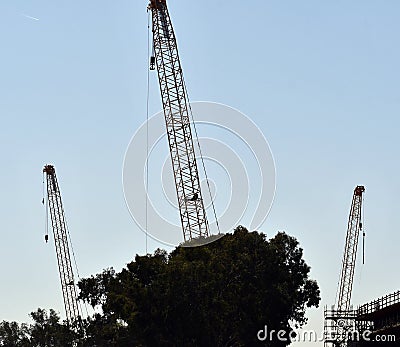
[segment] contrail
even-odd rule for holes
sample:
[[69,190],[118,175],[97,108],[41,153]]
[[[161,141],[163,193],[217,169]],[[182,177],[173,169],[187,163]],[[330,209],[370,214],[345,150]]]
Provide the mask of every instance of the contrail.
[[39,18],[34,17],[24,14],[21,15],[23,16],[30,19],[37,21],[39,21]]

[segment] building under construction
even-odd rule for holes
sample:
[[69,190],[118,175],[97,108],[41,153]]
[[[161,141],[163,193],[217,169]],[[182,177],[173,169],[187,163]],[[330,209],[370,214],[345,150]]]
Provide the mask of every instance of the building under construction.
[[[331,343],[336,346],[360,347],[377,346],[400,346],[400,290],[393,293],[359,306],[357,309],[351,309],[347,311],[339,311],[332,308],[331,310],[325,309],[325,322],[332,322],[332,325],[325,323],[325,344]],[[342,327],[343,335],[340,337],[331,332],[336,330],[339,323]],[[341,341],[340,345],[337,341]]]
[[395,292],[360,306],[356,311],[356,327],[361,337],[366,337],[360,339],[360,341],[350,344],[350,346],[358,347],[367,346],[398,346],[400,343],[400,291]]

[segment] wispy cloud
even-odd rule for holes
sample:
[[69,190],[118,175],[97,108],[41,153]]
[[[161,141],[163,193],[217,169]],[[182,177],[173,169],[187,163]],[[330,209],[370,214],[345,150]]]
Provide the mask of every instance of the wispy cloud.
[[33,17],[26,14],[20,14],[23,16],[30,19],[37,21],[39,21],[39,18]]

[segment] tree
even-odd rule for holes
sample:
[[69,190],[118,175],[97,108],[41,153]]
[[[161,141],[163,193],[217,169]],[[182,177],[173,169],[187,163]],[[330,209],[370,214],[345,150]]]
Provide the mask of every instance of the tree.
[[[87,324],[93,344],[109,346],[286,346],[289,342],[290,324],[300,327],[306,322],[305,311],[307,307],[319,306],[320,297],[317,283],[309,278],[310,267],[303,260],[303,252],[296,239],[281,232],[268,241],[263,233],[249,232],[244,227],[238,227],[233,234],[228,234],[212,243],[199,247],[178,247],[170,255],[159,249],[153,255],[139,256],[118,274],[110,268],[101,274],[79,281],[80,298],[94,306],[100,306],[103,313],[94,317]],[[266,326],[270,330],[283,330],[288,341],[258,341],[257,332]]]
[[54,310],[50,309],[49,314],[44,310],[39,308],[36,312],[32,312],[30,315],[34,322],[29,328],[30,346],[41,347],[73,346],[73,342],[78,337],[74,331],[70,329],[66,322],[60,322],[60,318]]
[[28,328],[26,324],[21,324],[21,325],[16,322],[8,322],[4,321],[0,323],[0,346],[9,347],[29,347]]
[[9,322],[3,321],[0,325],[0,346],[5,347],[46,347],[73,346],[73,342],[79,337],[76,332],[70,329],[66,322],[60,322],[60,318],[54,310],[50,309],[48,314],[46,310],[40,309],[29,314],[33,321],[33,324],[19,324],[15,322]]

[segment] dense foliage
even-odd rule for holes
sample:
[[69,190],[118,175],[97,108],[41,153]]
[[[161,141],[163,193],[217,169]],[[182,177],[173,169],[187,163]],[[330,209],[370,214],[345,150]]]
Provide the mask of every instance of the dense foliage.
[[28,347],[67,346],[72,346],[73,341],[79,337],[75,332],[68,328],[67,324],[61,322],[59,317],[54,310],[50,310],[48,314],[44,309],[39,309],[35,312],[31,312],[30,316],[33,320],[33,324],[19,324],[15,322],[8,322],[4,321],[0,323],[0,346],[13,347]]
[[[81,299],[101,311],[83,322],[85,333],[69,333],[65,325],[61,324],[52,310],[48,317],[41,310],[42,318],[34,317],[35,325],[29,326],[3,322],[0,328],[0,346],[27,346],[23,344],[9,344],[8,339],[19,341],[30,340],[29,346],[70,346],[71,335],[80,336],[77,343],[81,346],[275,346],[286,346],[290,341],[258,341],[256,332],[268,325],[268,330],[283,330],[288,334],[294,325],[301,326],[306,322],[305,311],[307,307],[318,306],[320,300],[318,284],[309,278],[310,269],[303,259],[303,252],[296,239],[281,232],[268,241],[262,233],[248,231],[240,226],[234,232],[204,246],[190,248],[178,247],[170,254],[159,249],[152,255],[138,256],[119,273],[110,268],[97,275],[81,280],[79,286]],[[58,338],[64,334],[68,336],[62,344],[57,344]],[[44,331],[47,337],[46,344],[42,344]]]

